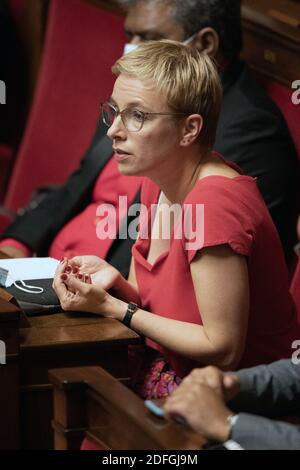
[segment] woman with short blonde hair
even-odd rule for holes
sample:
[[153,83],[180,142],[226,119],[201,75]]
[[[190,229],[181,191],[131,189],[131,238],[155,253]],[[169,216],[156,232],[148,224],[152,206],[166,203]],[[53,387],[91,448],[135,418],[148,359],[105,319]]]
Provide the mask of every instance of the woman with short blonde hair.
[[112,68],[113,72],[117,77],[122,74],[134,77],[141,81],[145,86],[154,87],[165,99],[169,108],[175,113],[181,113],[185,115],[198,114],[202,116],[204,123],[203,128],[198,141],[204,146],[212,148],[215,140],[217,124],[221,108],[223,95],[221,81],[216,67],[210,58],[195,49],[188,48],[179,42],[174,49],[174,41],[163,40],[157,48],[157,41],[146,43],[147,55],[146,61],[144,47],[138,47],[134,54],[127,54],[121,57]]
[[[111,99],[102,106],[102,118],[109,127],[108,136],[113,140],[114,156],[123,175],[145,176],[141,199],[144,209],[141,213],[139,237],[132,250],[132,263],[128,281],[114,268],[96,257],[78,257],[62,262],[53,283],[64,310],[83,310],[119,320],[146,338],[147,346],[142,365],[135,379],[135,388],[144,398],[158,398],[168,395],[195,365],[213,364],[225,370],[254,365],[290,356],[292,341],[300,336],[293,303],[288,290],[288,278],[279,238],[253,178],[243,175],[237,167],[228,163],[212,150],[221,103],[221,87],[217,71],[209,58],[181,44],[169,41],[143,43],[138,49],[117,61],[112,70],[117,76]],[[167,219],[170,235],[165,236],[164,225]],[[175,207],[183,209],[176,212]]]

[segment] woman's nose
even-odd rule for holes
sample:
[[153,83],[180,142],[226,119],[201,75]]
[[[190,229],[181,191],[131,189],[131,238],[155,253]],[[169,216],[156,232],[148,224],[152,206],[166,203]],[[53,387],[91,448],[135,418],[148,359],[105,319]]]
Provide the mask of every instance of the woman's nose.
[[112,124],[109,128],[107,132],[107,136],[112,140],[113,140],[118,137],[119,138],[124,139],[125,135],[125,128],[124,126],[120,115],[119,115],[117,116],[116,116]]

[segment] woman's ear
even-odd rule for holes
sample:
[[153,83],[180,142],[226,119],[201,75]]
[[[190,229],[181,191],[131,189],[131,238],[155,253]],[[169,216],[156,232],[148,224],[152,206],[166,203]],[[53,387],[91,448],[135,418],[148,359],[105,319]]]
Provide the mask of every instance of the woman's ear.
[[203,119],[201,115],[197,114],[194,114],[189,116],[189,117],[185,119],[182,130],[182,137],[180,142],[180,146],[184,147],[188,147],[189,146],[195,142],[199,136],[202,130],[203,126]]
[[218,56],[220,45],[220,41],[218,33],[214,29],[210,27],[205,27],[197,33],[193,41],[193,45],[201,52],[205,53],[210,56],[214,58]]

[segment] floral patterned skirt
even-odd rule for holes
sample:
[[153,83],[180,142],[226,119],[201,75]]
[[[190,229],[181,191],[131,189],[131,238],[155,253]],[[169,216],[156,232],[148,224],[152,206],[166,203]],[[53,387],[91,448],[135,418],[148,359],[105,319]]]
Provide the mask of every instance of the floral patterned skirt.
[[[129,361],[131,368],[131,374],[133,378],[132,390],[144,399],[161,399],[165,398],[177,388],[181,381],[165,358],[153,349],[138,346],[138,347],[129,347]],[[81,445],[81,450],[101,450],[93,442],[86,438],[85,438]]]
[[173,392],[177,388],[181,381],[165,358],[157,352],[149,348],[146,348],[137,374],[133,381],[132,390],[144,399],[158,399],[165,398]]

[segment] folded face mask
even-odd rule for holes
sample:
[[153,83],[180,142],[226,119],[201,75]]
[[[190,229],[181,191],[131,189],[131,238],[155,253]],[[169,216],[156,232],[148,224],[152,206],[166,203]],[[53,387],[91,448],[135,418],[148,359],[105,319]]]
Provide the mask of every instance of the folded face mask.
[[8,270],[5,269],[0,267],[0,287],[1,287],[5,288],[7,279],[10,278],[14,286],[21,291],[31,294],[40,294],[44,292],[44,289],[41,287],[28,285],[22,280],[15,281],[10,275]]
[[124,48],[123,55],[125,55],[133,51],[138,48],[138,45],[136,44],[126,43],[128,44],[125,44]]
[[[18,281],[13,281],[13,285],[18,289],[21,291],[31,294],[40,294],[44,292],[44,290],[42,287],[27,285],[24,281],[20,280]],[[22,285],[18,285],[18,283],[20,284]]]
[[[139,47],[139,44],[127,43],[126,43],[124,47],[123,54],[124,55],[125,55],[135,50]],[[181,43],[184,45],[188,45],[191,43],[198,33],[196,33],[194,34],[184,41]]]

